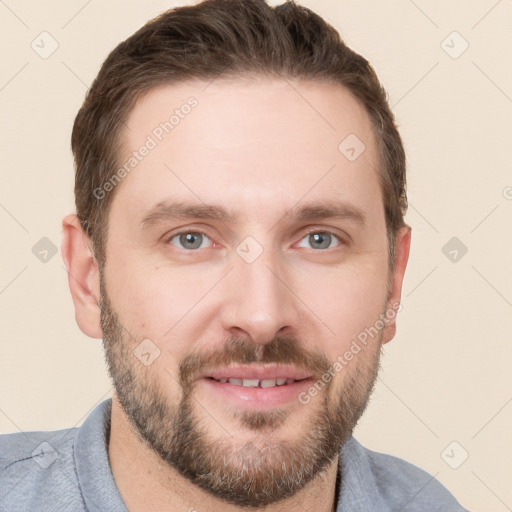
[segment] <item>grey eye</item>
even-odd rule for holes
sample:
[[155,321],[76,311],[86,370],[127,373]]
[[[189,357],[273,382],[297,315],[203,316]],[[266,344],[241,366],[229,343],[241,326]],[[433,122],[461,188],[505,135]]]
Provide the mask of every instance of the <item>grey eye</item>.
[[304,237],[299,244],[299,247],[305,247],[319,250],[331,248],[337,246],[340,242],[339,238],[335,235],[331,233],[325,232],[314,232],[316,233],[311,233]]
[[184,249],[194,250],[206,247],[210,243],[210,239],[204,234],[195,232],[185,232],[174,235],[169,241],[172,244]]

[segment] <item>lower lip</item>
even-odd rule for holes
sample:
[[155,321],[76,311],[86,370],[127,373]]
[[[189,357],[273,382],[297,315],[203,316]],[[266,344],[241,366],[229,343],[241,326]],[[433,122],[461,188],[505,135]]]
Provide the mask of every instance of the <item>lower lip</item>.
[[307,389],[312,385],[313,379],[310,378],[288,384],[266,388],[254,387],[248,387],[226,383],[222,383],[214,379],[208,378],[201,379],[210,390],[234,403],[247,409],[267,409],[279,406],[285,405],[291,402],[298,401],[298,395]]

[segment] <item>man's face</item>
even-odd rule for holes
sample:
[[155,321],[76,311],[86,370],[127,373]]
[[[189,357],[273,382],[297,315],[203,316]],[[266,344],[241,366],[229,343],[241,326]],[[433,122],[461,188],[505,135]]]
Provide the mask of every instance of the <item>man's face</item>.
[[[150,147],[116,189],[109,216],[107,260],[102,272],[102,325],[108,362],[117,395],[129,422],[150,447],[185,477],[220,498],[241,505],[263,506],[294,494],[332,462],[363,411],[376,376],[383,333],[370,338],[342,369],[335,365],[362,331],[376,325],[389,306],[387,244],[383,201],[379,184],[377,148],[367,113],[342,87],[318,83],[238,80],[212,83],[185,83],[153,89],[140,100],[127,118],[121,158],[123,165],[143,145]],[[198,104],[180,112],[179,121],[168,134],[159,126],[193,96]],[[318,383],[329,369],[332,379]],[[317,383],[317,394],[307,391]]]

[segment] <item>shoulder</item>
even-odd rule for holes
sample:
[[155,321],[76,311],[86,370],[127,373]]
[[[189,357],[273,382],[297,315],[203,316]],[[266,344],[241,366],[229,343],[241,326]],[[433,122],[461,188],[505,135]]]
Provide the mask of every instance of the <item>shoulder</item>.
[[[6,434],[0,435],[0,468],[3,470],[12,465],[30,458],[36,457],[37,454],[46,453],[48,450],[46,444],[50,445],[50,441],[62,448],[71,445],[77,428],[54,431],[32,431]],[[40,446],[43,450],[37,450]]]
[[462,512],[466,511],[449,491],[433,476],[416,466],[404,460],[394,456],[373,451],[366,448],[353,438],[350,439],[350,451],[352,456],[356,456],[367,477],[371,475],[375,495],[392,510],[400,510],[404,512]]
[[81,495],[76,474],[73,451],[77,428],[54,431],[44,431],[24,432],[0,435],[0,510],[36,510],[40,511],[53,510],[80,510]]

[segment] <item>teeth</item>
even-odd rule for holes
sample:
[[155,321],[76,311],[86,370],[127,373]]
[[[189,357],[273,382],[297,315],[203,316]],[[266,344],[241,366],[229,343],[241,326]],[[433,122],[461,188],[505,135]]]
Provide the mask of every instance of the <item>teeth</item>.
[[259,379],[243,379],[242,384],[245,387],[258,387],[259,383]]
[[256,379],[222,378],[217,380],[222,383],[230,382],[228,383],[241,386],[248,387],[256,387],[267,388],[271,387],[280,386],[293,383],[295,380],[290,378],[290,379],[283,378],[275,379],[268,379],[264,380]]

